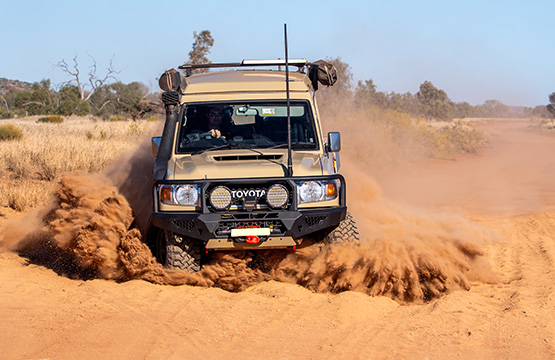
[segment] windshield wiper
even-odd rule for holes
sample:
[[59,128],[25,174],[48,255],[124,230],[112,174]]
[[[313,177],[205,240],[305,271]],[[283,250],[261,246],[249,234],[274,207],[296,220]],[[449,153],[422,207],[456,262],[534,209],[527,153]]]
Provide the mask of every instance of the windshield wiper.
[[266,148],[267,149],[276,149],[278,148],[287,147],[288,144],[286,143],[282,144],[280,144]]
[[191,156],[197,155],[203,153],[207,151],[217,150],[224,149],[250,149],[256,146],[252,144],[247,144],[227,143],[229,144],[225,144],[209,148],[203,149],[198,150],[192,153],[191,152]]
[[[315,146],[315,144],[314,143],[302,142],[300,143],[292,143],[292,148],[314,148]],[[265,149],[274,149],[287,147],[289,145],[286,143],[282,144],[272,146]]]

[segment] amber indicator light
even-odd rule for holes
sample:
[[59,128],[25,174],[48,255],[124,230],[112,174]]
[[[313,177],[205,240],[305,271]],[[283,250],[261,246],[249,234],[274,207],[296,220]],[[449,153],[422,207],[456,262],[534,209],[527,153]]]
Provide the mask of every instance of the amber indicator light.
[[328,183],[327,184],[326,190],[326,194],[328,197],[332,197],[337,195],[337,191],[335,182],[330,182]]
[[169,187],[161,187],[160,192],[160,196],[162,200],[162,201],[171,202],[171,188]]

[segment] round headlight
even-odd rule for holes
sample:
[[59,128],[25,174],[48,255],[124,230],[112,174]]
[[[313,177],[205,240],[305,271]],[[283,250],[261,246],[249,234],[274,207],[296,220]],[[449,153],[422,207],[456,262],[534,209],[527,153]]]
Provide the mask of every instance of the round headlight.
[[188,206],[196,206],[198,203],[198,191],[196,186],[192,185],[182,185],[176,187],[175,192],[175,198],[177,202],[181,205]]
[[324,193],[324,188],[320,183],[312,181],[308,181],[303,183],[299,188],[299,194],[302,202],[314,202],[319,201],[322,197]]
[[230,206],[232,198],[230,190],[226,187],[222,186],[217,186],[211,193],[209,199],[212,206],[217,210],[222,210],[226,209]]
[[289,193],[287,189],[281,185],[278,184],[270,186],[266,194],[266,199],[269,206],[274,209],[279,208],[284,208],[287,204],[289,197]]

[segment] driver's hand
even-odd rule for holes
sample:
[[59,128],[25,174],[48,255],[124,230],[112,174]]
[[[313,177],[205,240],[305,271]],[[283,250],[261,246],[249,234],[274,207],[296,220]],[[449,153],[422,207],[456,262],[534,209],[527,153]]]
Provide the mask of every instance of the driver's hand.
[[220,130],[216,129],[211,129],[210,132],[212,136],[216,138],[220,138],[221,137],[221,133]]

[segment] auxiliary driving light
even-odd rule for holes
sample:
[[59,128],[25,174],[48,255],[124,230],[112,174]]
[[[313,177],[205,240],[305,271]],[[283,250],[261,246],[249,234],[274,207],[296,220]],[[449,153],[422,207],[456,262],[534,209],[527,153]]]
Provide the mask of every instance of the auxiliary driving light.
[[232,195],[230,190],[226,187],[222,186],[217,186],[211,193],[209,199],[212,206],[217,210],[223,210],[227,209],[230,205],[232,200]]
[[283,208],[286,206],[289,198],[289,192],[284,186],[277,184],[274,185],[270,186],[266,194],[266,200],[269,206],[274,209]]

